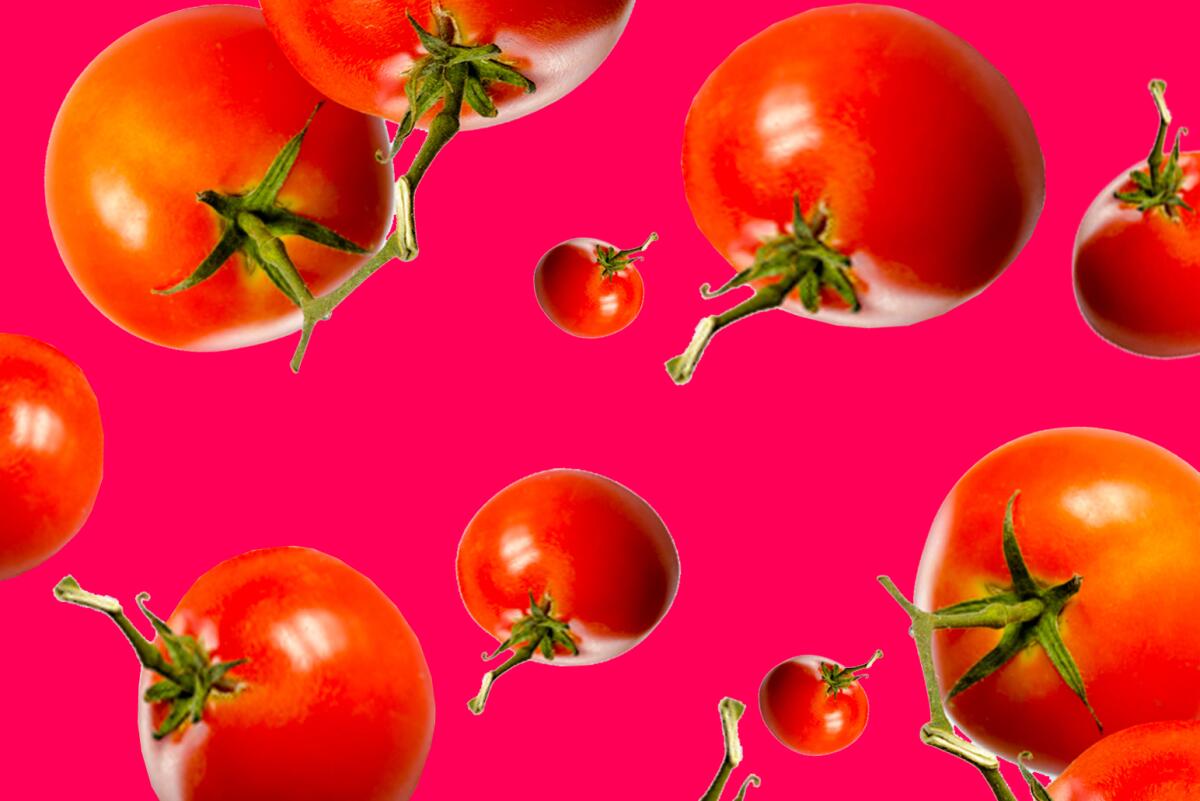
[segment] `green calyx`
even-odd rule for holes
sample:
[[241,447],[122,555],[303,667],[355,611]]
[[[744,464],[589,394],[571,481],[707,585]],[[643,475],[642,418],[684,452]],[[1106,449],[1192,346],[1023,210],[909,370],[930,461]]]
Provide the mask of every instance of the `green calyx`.
[[[725,755],[720,769],[700,801],[719,801],[733,772],[740,764],[744,757],[739,734],[739,722],[745,711],[745,704],[735,699],[727,697],[720,701],[718,708],[721,720],[725,751]],[[758,775],[750,774],[742,783],[733,801],[743,801],[749,788],[761,786]]]
[[830,696],[835,696],[841,691],[857,681],[868,677],[868,674],[860,672],[870,669],[884,655],[882,650],[876,650],[870,659],[863,664],[851,667],[843,667],[834,663],[822,662],[820,666],[821,677],[826,685],[826,693]]
[[1172,118],[1165,101],[1166,82],[1154,79],[1149,86],[1159,117],[1159,123],[1155,143],[1147,160],[1147,170],[1134,170],[1129,176],[1137,188],[1127,192],[1116,192],[1116,199],[1134,205],[1143,214],[1159,208],[1170,220],[1177,220],[1181,209],[1191,212],[1195,210],[1182,198],[1181,191],[1184,175],[1179,163],[1182,136],[1187,134],[1187,127],[1178,129],[1170,154],[1164,164],[1164,149]]
[[55,597],[61,601],[104,613],[113,620],[132,645],[142,665],[160,676],[161,680],[151,685],[142,697],[145,702],[167,704],[167,714],[154,733],[155,739],[162,739],[189,722],[201,722],[208,700],[215,695],[231,695],[240,691],[241,685],[230,672],[246,663],[245,659],[221,662],[214,661],[203,643],[193,637],[174,633],[166,623],[151,612],[146,605],[149,595],[143,592],[136,597],[137,604],[162,641],[170,660],[137,630],[125,615],[119,602],[112,597],[96,595],[82,589],[74,577],[66,576],[54,589]]
[[594,256],[596,263],[601,269],[605,278],[610,278],[643,258],[644,253],[652,243],[659,239],[657,233],[652,233],[640,247],[618,251],[615,247],[601,245],[596,247]]

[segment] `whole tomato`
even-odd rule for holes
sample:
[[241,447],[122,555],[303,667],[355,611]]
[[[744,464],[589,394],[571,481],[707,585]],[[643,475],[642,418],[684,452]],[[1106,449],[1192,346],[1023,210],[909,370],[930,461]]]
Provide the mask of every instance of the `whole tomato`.
[[775,307],[835,324],[873,327],[911,324],[942,314],[982,291],[1008,266],[1032,234],[1044,201],[1044,165],[1038,140],[1026,110],[1002,74],[964,40],[917,14],[891,7],[857,4],[812,9],[774,25],[741,45],[709,76],[693,101],[684,130],[683,169],[687,199],[699,229],[738,273],[717,292],[701,289],[709,297],[747,285],[757,294],[727,312],[703,320],[689,349],[667,366],[676,383],[687,382],[709,340],[718,330],[746,316]]
[[125,617],[117,600],[85,592],[68,576],[55,590],[60,599],[104,612],[119,623],[143,662],[138,720],[142,751],[152,785],[160,801],[257,801],[286,798],[295,801],[403,801],[412,795],[428,753],[434,724],[434,701],[429,673],[420,644],[398,609],[370,580],[337,559],[304,547],[255,550],[220,564],[197,579],[165,623],[147,610],[143,593],[137,601],[159,634],[154,645],[146,641]]
[[1166,84],[1155,80],[1150,86],[1159,114],[1159,130],[1149,158],[1109,185],[1091,205],[1080,226],[1075,244],[1074,278],[1077,301],[1087,322],[1102,338],[1130,352],[1151,357],[1179,357],[1200,354],[1200,214],[1200,153],[1180,153],[1180,131],[1164,161],[1164,148],[1171,120],[1164,98]]
[[[270,36],[258,9],[216,4],[172,13],[143,25],[108,47],[79,77],[63,103],[51,132],[46,167],[46,196],[53,234],[70,273],[90,301],[117,325],[146,340],[174,348],[204,351],[237,348],[282,336],[301,328],[303,293],[325,294],[364,262],[364,252],[378,250],[390,224],[393,195],[390,170],[373,157],[387,142],[384,122],[328,103],[305,125],[323,98],[293,70]],[[273,246],[283,241],[295,269],[290,274]],[[284,180],[277,192],[254,196],[254,191]],[[299,154],[286,152],[305,131]],[[272,165],[290,168],[268,177]]]
[[1104,734],[1155,720],[1194,719],[1200,712],[1200,627],[1195,624],[1200,608],[1200,473],[1165,449],[1136,437],[1106,430],[1075,428],[1046,431],[1019,438],[989,454],[967,471],[947,496],[932,526],[917,576],[916,603],[926,610],[1009,608],[1020,615],[1002,629],[977,628],[936,631],[932,644],[936,673],[951,718],[973,741],[1011,760],[1024,751],[1033,752],[1031,766],[1054,775]]
[[1194,801],[1200,791],[1200,721],[1171,721],[1145,724],[1127,729],[1099,741],[1078,757],[1048,788],[1052,801]]
[[867,696],[859,681],[867,676],[859,672],[871,667],[883,654],[878,650],[868,662],[854,667],[845,667],[819,656],[799,656],[776,665],[764,678],[759,690],[759,709],[765,724],[778,741],[795,752],[813,756],[827,755],[845,749],[860,737],[867,723],[869,706]]
[[506,487],[484,504],[470,522],[459,544],[456,567],[459,589],[468,612],[482,628],[502,643],[492,657],[511,649],[514,656],[486,675],[480,694],[470,705],[475,714],[481,713],[494,679],[529,659],[568,665],[594,664],[622,655],[646,637],[666,614],[677,592],[680,561],[673,541],[661,518],[640,496],[608,478],[580,470],[558,469],[530,475]]
[[596,338],[608,336],[629,326],[640,313],[644,300],[644,286],[642,276],[634,264],[649,245],[659,237],[653,233],[640,248],[621,250],[602,240],[587,238],[575,238],[559,244],[546,253],[538,263],[534,275],[535,289],[539,304],[549,319],[562,330],[582,338]]
[[103,470],[103,432],[97,399],[84,374],[72,361],[52,347],[36,339],[13,334],[0,334],[0,580],[11,578],[45,561],[75,536],[90,515],[100,487]]

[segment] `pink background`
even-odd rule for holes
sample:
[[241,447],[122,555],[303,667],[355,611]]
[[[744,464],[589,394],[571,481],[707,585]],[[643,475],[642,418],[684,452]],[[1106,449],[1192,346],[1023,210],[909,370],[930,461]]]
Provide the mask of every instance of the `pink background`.
[[[106,477],[95,512],[84,532],[53,561],[0,587],[7,636],[0,668],[0,797],[152,799],[137,746],[135,660],[108,621],[56,604],[49,591],[64,572],[127,601],[145,588],[164,614],[203,570],[250,547],[293,543],[320,547],[367,573],[393,598],[424,642],[440,706],[432,754],[416,798],[514,798],[546,788],[574,799],[699,797],[722,758],[716,703],[726,693],[753,704],[761,676],[778,661],[805,652],[853,663],[880,646],[888,653],[869,678],[872,722],[856,747],[823,760],[795,756],[773,741],[752,706],[742,726],[747,768],[764,776],[757,798],[876,797],[932,779],[941,798],[990,798],[974,771],[920,745],[915,734],[927,714],[905,619],[873,580],[887,572],[909,590],[927,528],[946,490],[972,462],[1012,437],[1046,427],[1084,424],[1116,428],[1153,439],[1197,464],[1195,361],[1153,362],[1120,353],[1089,332],[1071,297],[1070,260],[1075,227],[1093,195],[1147,151],[1155,128],[1147,79],[1163,76],[1178,121],[1200,127],[1200,81],[1186,46],[1151,46],[1164,31],[1194,28],[1200,11],[1182,0],[1103,13],[1092,3],[922,1],[906,4],[966,38],[1007,75],[1033,115],[1048,164],[1048,204],[1034,239],[1011,269],[984,295],[945,317],[906,330],[854,331],[771,313],[720,335],[690,387],[674,388],[661,367],[716,305],[700,301],[697,286],[726,279],[728,268],[693,227],[678,175],[681,125],[692,95],[711,69],[738,43],[808,4],[770,0],[737,4],[737,13],[680,11],[680,3],[642,1],[613,57],[584,87],[546,111],[497,129],[463,135],[439,161],[421,191],[422,259],[384,271],[320,328],[300,378],[285,367],[295,340],[219,355],[180,354],[142,343],[108,323],[77,291],[55,252],[41,201],[43,150],[59,101],[89,60],[118,36],[181,2],[21,3],[9,11],[9,45],[0,49],[6,88],[8,275],[2,329],[46,338],[85,368],[101,400],[107,436]],[[503,680],[481,720],[464,707],[479,685],[479,652],[493,644],[463,611],[452,563],[462,527],[485,498],[519,476],[556,465],[608,474],[642,494],[663,515],[679,546],[684,573],[676,605],[652,638],[619,660],[581,670],[526,666]],[[544,249],[570,236],[597,236],[628,247],[652,230],[663,235],[646,260],[647,306],[631,330],[604,341],[580,341],[561,333],[537,310],[530,278]],[[522,219],[473,214],[475,242],[459,226],[452,186],[486,181]],[[537,761],[536,787],[512,786],[512,776]]]

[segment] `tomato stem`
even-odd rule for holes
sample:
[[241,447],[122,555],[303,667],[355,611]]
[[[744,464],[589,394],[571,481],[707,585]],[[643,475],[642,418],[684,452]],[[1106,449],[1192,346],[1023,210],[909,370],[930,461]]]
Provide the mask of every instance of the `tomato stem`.
[[644,243],[638,247],[619,251],[615,248],[602,245],[596,247],[594,256],[596,264],[601,268],[605,278],[609,278],[640,260],[643,254],[653,242],[658,241],[659,237],[657,233],[651,233]]
[[1131,172],[1129,177],[1136,186],[1132,191],[1115,193],[1116,198],[1137,207],[1138,211],[1145,213],[1158,207],[1171,220],[1178,220],[1179,209],[1195,211],[1180,195],[1184,176],[1179,164],[1182,136],[1187,134],[1188,128],[1178,128],[1170,156],[1164,164],[1164,152],[1172,117],[1165,101],[1166,82],[1152,79],[1149,86],[1159,119],[1155,142],[1147,159],[1147,171],[1137,170]]
[[826,690],[829,695],[836,695],[840,690],[861,679],[867,678],[867,674],[861,672],[871,668],[878,660],[883,658],[884,654],[882,650],[877,649],[868,661],[860,665],[849,667],[843,667],[834,663],[822,663],[820,667],[821,676],[826,685]]
[[[731,775],[744,758],[738,730],[738,724],[745,711],[745,704],[727,696],[719,704],[725,748],[725,756],[720,769],[700,801],[719,801]],[[759,787],[760,778],[752,773],[742,784],[734,801],[742,801],[749,786]]]
[[[482,681],[481,688],[477,696],[468,702],[468,706],[472,713],[479,715],[483,713],[493,684],[500,676],[515,667],[532,659],[534,652],[534,648],[528,645],[516,649],[511,657],[498,667],[485,673]],[[484,653],[483,658],[488,659],[492,655]]]

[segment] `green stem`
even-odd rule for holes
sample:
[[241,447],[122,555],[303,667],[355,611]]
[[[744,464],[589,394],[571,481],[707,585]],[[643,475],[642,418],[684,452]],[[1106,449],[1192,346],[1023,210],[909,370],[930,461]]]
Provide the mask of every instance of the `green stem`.
[[[720,769],[700,801],[719,801],[731,775],[741,762],[744,756],[738,731],[738,723],[745,711],[745,706],[742,702],[726,697],[719,704],[719,709],[725,746],[725,756]],[[751,785],[757,787],[759,783],[758,776],[751,775],[742,786],[737,798],[743,798],[747,787]]]
[[[535,649],[534,645],[525,645],[515,650],[512,656],[498,667],[485,673],[480,690],[476,697],[468,701],[468,707],[473,714],[478,715],[483,713],[493,684],[501,676],[513,668],[532,659]],[[489,658],[489,654],[483,654],[485,659]]]

